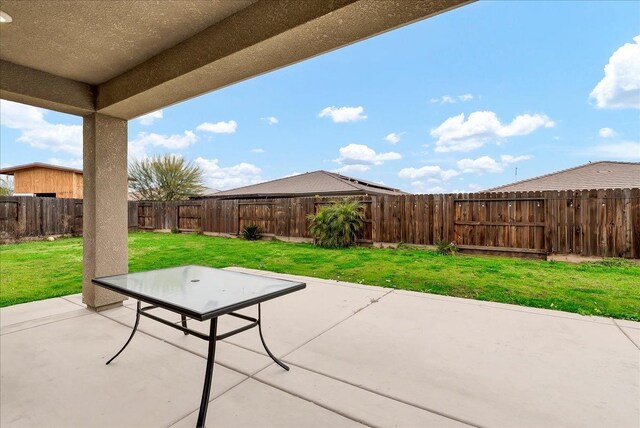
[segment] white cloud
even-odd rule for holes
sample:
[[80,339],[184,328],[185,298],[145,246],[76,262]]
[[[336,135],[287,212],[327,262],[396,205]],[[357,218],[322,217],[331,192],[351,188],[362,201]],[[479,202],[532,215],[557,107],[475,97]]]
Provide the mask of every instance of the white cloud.
[[398,174],[400,178],[415,179],[426,178],[430,182],[436,182],[449,180],[451,178],[458,175],[459,173],[453,169],[445,170],[436,165],[437,166],[426,166],[419,168],[404,168],[400,170]]
[[350,144],[339,149],[340,157],[334,161],[344,165],[380,165],[385,161],[401,159],[401,155],[395,152],[377,153],[372,149],[366,145],[354,144]]
[[469,184],[468,187],[471,191],[479,191],[485,188],[484,186],[478,184],[472,183],[474,184]]
[[611,128],[608,128],[604,127],[606,128],[601,128],[599,131],[599,136],[602,138],[610,138],[614,137],[618,135],[616,131]]
[[0,100],[0,124],[8,128],[20,130],[20,136],[15,140],[35,148],[57,152],[62,152],[77,156],[82,156],[82,125],[52,124],[45,119],[46,110],[5,100]]
[[523,155],[519,156],[505,155],[501,155],[500,158],[503,164],[506,165],[516,163],[522,161],[531,159],[533,157],[530,155]]
[[279,121],[276,117],[273,116],[269,116],[271,117],[264,117],[260,119],[266,122],[270,125],[274,125],[280,122]]
[[228,134],[235,133],[237,128],[237,122],[234,120],[227,121],[229,122],[222,121],[214,123],[205,122],[199,125],[196,129],[199,131],[209,132],[219,134]]
[[171,149],[183,149],[197,142],[198,138],[192,131],[187,130],[182,134],[165,135],[154,133],[150,133],[142,132],[138,133],[136,137],[128,142],[128,154],[131,159],[142,159],[147,157],[147,150],[149,146],[166,148]]
[[139,132],[135,139],[130,142],[130,144],[147,146],[148,145],[173,149],[178,149],[185,148],[197,141],[197,137],[191,130],[187,130],[182,134],[165,135],[154,133]]
[[640,142],[630,141],[622,141],[615,143],[609,143],[592,146],[586,150],[585,154],[596,156],[602,159],[611,160],[619,159],[622,160],[640,160]]
[[226,189],[244,186],[252,184],[256,184],[264,181],[261,177],[261,169],[253,164],[243,162],[230,167],[220,167],[218,159],[206,159],[199,156],[194,162],[203,170],[203,180],[206,186],[218,189]]
[[431,130],[431,136],[437,138],[435,152],[470,151],[481,147],[489,141],[516,136],[528,135],[540,127],[550,128],[555,126],[554,122],[545,115],[537,114],[532,115],[526,114],[517,116],[510,124],[502,124],[495,113],[490,111],[478,111],[470,114],[465,122],[465,113],[449,118],[436,128]]
[[388,134],[385,138],[386,141],[392,144],[396,144],[401,141],[401,136],[405,133],[395,133],[391,132],[393,133]]
[[139,117],[138,120],[142,125],[151,125],[155,120],[164,118],[163,117],[163,110],[157,110],[144,115]]
[[640,108],[640,34],[633,39],[635,43],[626,43],[615,51],[610,58],[608,63],[604,68],[604,77],[595,87],[590,94],[589,98],[595,100],[597,108],[609,108],[613,109],[624,108]]
[[459,95],[455,97],[449,95],[445,95],[439,98],[431,98],[429,103],[451,104],[456,104],[456,99],[462,102],[471,101],[474,97],[472,94],[468,93],[465,94]]
[[250,151],[253,153],[264,153],[265,151],[264,149],[260,148],[255,148]]
[[498,173],[504,171],[504,166],[500,163],[496,161],[492,158],[488,156],[484,156],[476,159],[464,159],[457,161],[458,168],[465,173]]
[[412,189],[417,193],[436,194],[441,193],[445,193],[446,189],[440,186],[430,186],[422,181],[419,180],[411,182]]
[[367,116],[363,114],[365,109],[361,106],[355,107],[338,107],[333,106],[331,107],[327,107],[320,111],[319,116],[320,118],[325,117],[330,117],[335,123],[354,122],[367,119]]
[[531,159],[533,156],[526,155],[520,156],[502,155],[499,162],[488,156],[483,156],[476,159],[472,159],[468,158],[457,161],[457,165],[461,172],[466,173],[498,173],[503,172],[506,166],[525,160]]
[[368,165],[353,164],[351,165],[345,165],[339,168],[334,169],[333,172],[340,173],[338,174],[343,174],[362,173],[368,171],[371,167]]

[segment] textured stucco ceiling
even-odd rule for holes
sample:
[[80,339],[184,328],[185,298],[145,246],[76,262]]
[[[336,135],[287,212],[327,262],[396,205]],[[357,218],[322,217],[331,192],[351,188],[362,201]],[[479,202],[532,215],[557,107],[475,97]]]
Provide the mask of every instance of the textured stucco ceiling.
[[0,98],[79,115],[97,112],[123,119],[131,119],[149,112],[321,54],[466,4],[474,0],[143,0],[72,1],[68,0],[0,0],[0,9],[13,16],[13,23],[0,25]]
[[92,1],[85,0],[75,1],[64,0],[46,1],[1,0],[0,9],[13,17],[13,23],[0,26],[0,58],[10,62],[70,79],[92,84],[102,83],[124,72],[253,3],[256,0],[198,0],[124,1],[114,0]]

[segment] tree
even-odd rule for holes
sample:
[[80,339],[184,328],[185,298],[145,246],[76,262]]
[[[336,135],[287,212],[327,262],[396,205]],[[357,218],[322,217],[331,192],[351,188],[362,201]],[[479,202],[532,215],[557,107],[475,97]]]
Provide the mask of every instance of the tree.
[[309,229],[317,244],[324,247],[348,247],[352,245],[356,242],[358,232],[364,227],[364,220],[365,218],[362,204],[354,200],[345,200],[341,201],[337,201],[322,209],[315,215],[309,215],[310,225]]
[[136,195],[138,200],[165,201],[178,201],[202,194],[204,188],[202,184],[202,170],[196,165],[178,156],[172,155],[164,155],[132,162],[129,167],[130,187]]
[[13,194],[13,184],[9,177],[2,179],[1,177],[0,180],[0,196],[12,196]]

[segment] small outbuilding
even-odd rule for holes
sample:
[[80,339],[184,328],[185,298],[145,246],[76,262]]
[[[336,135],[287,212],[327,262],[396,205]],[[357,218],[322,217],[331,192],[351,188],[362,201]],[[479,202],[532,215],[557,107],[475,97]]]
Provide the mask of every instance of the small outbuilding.
[[83,199],[83,170],[41,163],[31,163],[0,169],[0,174],[4,175],[13,176],[14,195],[19,196],[32,196],[62,198],[72,198]]

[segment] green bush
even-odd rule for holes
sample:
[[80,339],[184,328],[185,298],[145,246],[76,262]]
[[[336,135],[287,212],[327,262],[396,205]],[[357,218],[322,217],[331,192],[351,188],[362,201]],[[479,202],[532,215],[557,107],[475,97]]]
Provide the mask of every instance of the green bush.
[[261,231],[259,227],[254,225],[249,225],[244,228],[242,232],[242,235],[244,239],[252,241],[256,240],[260,240],[262,236]]
[[357,234],[364,226],[364,212],[361,202],[351,200],[335,201],[330,205],[320,210],[317,214],[308,216],[310,223],[309,231],[314,238],[317,245],[325,247],[348,247],[352,245],[356,242]]
[[177,234],[181,233],[180,229],[178,227],[175,227],[171,228],[171,233],[176,234]]
[[441,255],[446,256],[453,255],[458,252],[458,248],[454,242],[450,242],[443,240],[436,242],[436,252]]

